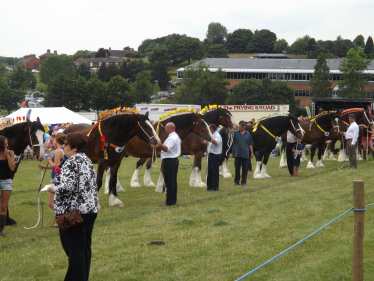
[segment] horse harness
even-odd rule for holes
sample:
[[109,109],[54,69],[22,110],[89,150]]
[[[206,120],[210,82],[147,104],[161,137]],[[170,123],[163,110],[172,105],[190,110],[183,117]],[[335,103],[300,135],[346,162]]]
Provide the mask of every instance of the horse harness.
[[[273,137],[276,141],[277,143],[280,139],[281,141],[281,137],[277,137],[272,134],[269,130],[264,127],[266,126],[264,126],[259,122],[255,124],[253,128],[252,132],[256,132],[256,131],[258,127],[259,124],[269,135]],[[298,132],[296,131],[301,131],[300,127],[299,129],[296,129],[294,125],[295,124],[293,124],[291,119],[290,118],[290,122],[293,127],[295,131],[296,134]]]
[[[319,124],[318,125],[315,119],[312,119],[311,122],[310,126],[309,131],[311,131],[311,128],[314,123],[320,131],[321,130],[324,134],[325,136],[329,136],[329,132],[326,131],[321,128]],[[335,125],[333,124],[333,120],[331,120],[332,128],[334,128],[334,130],[337,126],[338,130],[338,134],[340,132],[340,128],[337,122],[337,125]]]

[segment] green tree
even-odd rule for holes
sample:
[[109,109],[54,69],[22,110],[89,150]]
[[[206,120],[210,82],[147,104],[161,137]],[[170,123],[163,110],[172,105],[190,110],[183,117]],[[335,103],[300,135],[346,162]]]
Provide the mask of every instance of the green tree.
[[145,53],[145,51],[147,48],[153,41],[152,39],[146,39],[144,40],[143,40],[141,44],[138,48],[138,51],[144,53]]
[[130,51],[133,49],[129,46],[127,46],[122,49],[125,51]]
[[112,78],[109,82],[104,85],[104,95],[107,101],[106,104],[108,108],[114,108],[120,106],[133,107],[135,103],[136,97],[132,91],[131,91],[129,83],[119,75]]
[[227,36],[227,32],[228,34],[226,27],[224,27],[221,23],[217,22],[212,22],[208,25],[208,29],[206,34],[206,38],[208,38],[214,44],[223,44],[226,42]]
[[47,84],[47,92],[45,95],[45,99],[43,104],[48,107],[59,107],[63,106],[71,110],[76,111],[77,109],[77,104],[79,104],[79,98],[76,94],[75,89],[75,81],[68,76],[63,73],[59,73],[54,79]]
[[303,38],[298,38],[290,47],[290,51],[294,54],[305,54],[306,52],[307,44]]
[[348,49],[348,48],[345,42],[340,35],[339,35],[336,40],[335,42],[334,40],[332,52],[338,56],[339,57],[345,57],[347,53]]
[[40,82],[48,84],[53,80],[61,73],[69,79],[73,80],[76,76],[76,71],[73,59],[64,54],[62,55],[54,55],[49,57],[44,60],[41,66],[39,73]]
[[257,32],[253,35],[252,40],[248,43],[247,48],[247,52],[252,53],[273,53],[274,51],[274,45],[277,39],[277,38],[276,34],[266,29],[264,29]]
[[364,37],[362,35],[358,35],[353,41],[353,44],[356,46],[363,48],[365,48],[365,44]]
[[35,89],[37,82],[37,81],[35,77],[30,68],[25,68],[24,64],[18,64],[17,66],[17,70],[10,74],[9,79],[10,77],[11,83],[11,88],[13,89],[24,90],[31,89],[29,90]]
[[153,86],[153,93],[156,94],[161,91],[161,90],[158,83],[155,83]]
[[319,55],[323,53],[324,54],[326,55],[326,59],[334,59],[338,57],[334,54],[330,52],[325,48],[318,44],[316,45],[315,46],[315,50],[313,51],[308,53],[307,59],[317,59]]
[[353,48],[349,50],[346,57],[342,59],[339,66],[339,70],[343,73],[342,78],[338,83],[339,90],[337,94],[343,98],[365,98],[364,85],[367,84],[370,78],[370,74],[363,73],[371,62],[371,60],[367,58],[363,49],[359,47],[355,47],[358,49],[353,49]]
[[109,58],[110,52],[108,49],[100,48],[99,49],[95,54],[95,57],[98,58],[104,58],[108,56]]
[[74,61],[75,61],[79,58],[92,58],[95,53],[94,51],[82,50],[77,51],[73,56],[72,55]]
[[221,44],[213,44],[215,45],[210,46],[206,54],[206,57],[209,58],[228,58],[228,52],[226,48]]
[[150,97],[153,92],[153,86],[151,82],[150,81],[152,78],[149,72],[147,71],[143,71],[139,73],[138,73],[136,77],[136,79],[134,83],[132,83],[132,90],[136,97],[136,103],[150,103],[151,100]]
[[149,53],[153,51],[156,46],[157,48],[157,46],[156,42],[153,42],[150,44],[149,45],[145,50],[146,53]]
[[208,66],[201,62],[196,68],[186,67],[183,76],[183,86],[179,87],[180,91],[175,94],[175,99],[180,103],[193,104],[197,104],[204,106],[211,104],[224,104],[226,100],[228,95],[228,91],[226,87],[230,83],[224,79],[226,79],[226,74],[219,69],[218,71],[213,74],[208,70]]
[[227,100],[228,104],[272,104],[290,104],[290,111],[296,111],[300,101],[294,98],[294,89],[289,86],[285,81],[277,80],[273,82],[269,79],[262,79],[262,81],[253,78],[242,81],[233,87],[233,92],[229,96]]
[[287,50],[288,46],[288,44],[286,40],[284,39],[281,39],[277,40],[274,44],[274,51],[277,53],[283,53]]
[[109,82],[110,78],[109,80],[108,77],[106,63],[104,62],[102,62],[97,72],[97,75],[100,80],[104,82]]
[[80,76],[84,77],[87,80],[91,79],[91,75],[92,77],[90,66],[84,62],[80,64],[76,70],[77,77]]
[[110,63],[106,69],[106,82],[111,80],[111,78],[116,76],[119,75],[119,68],[116,64],[112,63]]
[[18,104],[22,102],[23,101],[26,94],[26,92],[22,90],[11,89],[5,85],[0,85],[0,88],[3,88],[2,90],[0,89],[0,94],[1,94],[0,98],[0,102],[1,106],[5,108],[8,112],[9,113],[13,110],[19,109],[18,108]]
[[74,87],[74,91],[77,98],[76,97],[75,111],[88,111],[90,108],[90,95],[88,92],[86,82],[87,84],[87,81],[85,77],[79,76],[78,77],[75,82]]
[[202,45],[199,39],[190,37],[185,37],[181,39],[177,42],[177,43],[180,55],[181,58],[188,60],[188,64],[190,64],[190,60],[193,59],[201,59],[203,56],[203,50]]
[[330,68],[327,66],[326,55],[327,54],[321,53],[318,57],[317,61],[314,67],[314,74],[310,82],[310,87],[311,85],[312,90],[311,92],[314,98],[330,98],[332,93],[332,87],[331,89],[332,81],[331,83],[332,78],[332,74],[330,74]]
[[178,46],[177,42],[170,42],[167,46],[168,53],[172,61],[172,65],[176,65],[179,58],[181,54],[179,50],[179,44]]
[[306,50],[307,51],[309,51],[310,52],[315,50],[316,46],[316,44],[317,44],[315,39],[313,38],[309,38],[306,43],[307,43]]
[[366,44],[364,50],[365,54],[369,57],[373,53],[374,49],[373,44],[373,40],[371,36],[369,36],[366,42]]
[[[165,64],[169,65],[170,63],[171,57],[168,52],[168,49],[163,45],[159,45],[154,48],[148,59],[151,64],[153,64],[157,62],[162,62]],[[172,44],[174,44],[173,42]]]
[[228,34],[227,37],[227,46],[229,53],[245,53],[248,44],[251,40],[253,36],[253,32],[251,30],[247,29],[238,29],[233,32]]
[[96,78],[93,78],[88,81],[86,85],[87,93],[89,93],[90,97],[90,108],[96,111],[96,114],[99,115],[99,110],[104,110],[108,108],[107,105],[107,98],[105,97],[103,92],[104,88],[102,81]]
[[171,77],[169,73],[168,74],[167,66],[165,63],[161,62],[155,62],[157,63],[153,64],[151,74],[152,75],[152,79],[150,80],[155,81],[155,80],[159,81],[157,83],[162,90],[166,90],[169,84],[169,82],[171,79]]

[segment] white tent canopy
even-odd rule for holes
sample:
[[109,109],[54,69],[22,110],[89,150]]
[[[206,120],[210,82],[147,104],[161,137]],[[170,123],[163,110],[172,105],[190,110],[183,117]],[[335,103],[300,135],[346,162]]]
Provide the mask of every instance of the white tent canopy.
[[[5,117],[13,118],[27,116],[28,111],[31,110],[30,121],[36,121],[37,117],[39,117],[41,122],[43,125],[60,124],[65,124],[71,122],[74,124],[84,123],[85,124],[92,124],[92,120],[90,120],[64,107],[47,107],[43,108],[21,108]],[[14,121],[16,122],[16,118]]]

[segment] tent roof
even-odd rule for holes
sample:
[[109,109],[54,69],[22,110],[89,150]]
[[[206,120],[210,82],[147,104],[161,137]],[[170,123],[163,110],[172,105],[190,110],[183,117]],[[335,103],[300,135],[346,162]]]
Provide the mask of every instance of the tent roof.
[[14,118],[17,117],[27,116],[28,111],[31,109],[30,121],[36,121],[37,117],[39,117],[41,122],[43,125],[52,124],[60,124],[64,123],[65,124],[69,122],[73,122],[73,124],[77,124],[81,123],[88,124],[92,124],[92,120],[90,120],[64,107],[46,107],[44,108],[21,108],[7,116],[6,117]]

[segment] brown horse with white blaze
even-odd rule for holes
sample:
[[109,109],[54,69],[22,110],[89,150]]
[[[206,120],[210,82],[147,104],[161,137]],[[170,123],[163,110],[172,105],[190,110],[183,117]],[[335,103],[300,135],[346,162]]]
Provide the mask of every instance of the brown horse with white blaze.
[[[122,202],[118,199],[116,187],[117,181],[117,173],[124,155],[124,148],[126,143],[132,138],[136,136],[143,142],[151,144],[157,144],[158,137],[151,124],[148,118],[148,112],[144,115],[134,114],[118,114],[102,120],[93,129],[90,125],[81,124],[69,126],[64,132],[66,134],[76,132],[81,133],[87,137],[87,144],[85,153],[94,163],[98,163],[97,176],[97,183],[100,190],[101,187],[103,174],[106,168],[110,167],[109,200],[109,206],[124,206]],[[105,149],[107,153],[107,158],[104,153]]]

